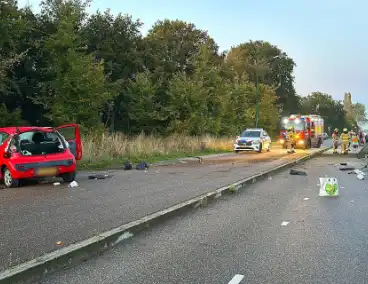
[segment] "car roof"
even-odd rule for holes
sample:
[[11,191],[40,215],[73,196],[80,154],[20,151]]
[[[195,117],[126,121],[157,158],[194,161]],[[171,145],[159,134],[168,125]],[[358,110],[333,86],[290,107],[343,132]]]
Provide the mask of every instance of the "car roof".
[[51,127],[41,127],[27,126],[23,126],[17,127],[14,126],[10,127],[6,127],[0,128],[0,132],[4,132],[10,134],[14,134],[18,132],[37,131],[51,132],[54,129]]

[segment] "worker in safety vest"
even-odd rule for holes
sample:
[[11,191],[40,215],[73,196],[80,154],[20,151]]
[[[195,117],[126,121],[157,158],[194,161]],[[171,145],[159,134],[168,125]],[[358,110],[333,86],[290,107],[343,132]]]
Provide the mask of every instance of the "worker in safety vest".
[[295,142],[295,132],[294,127],[289,127],[286,133],[287,148],[288,148],[287,152],[289,153],[293,153],[295,152],[294,148]]
[[341,139],[341,154],[346,154],[348,153],[348,149],[350,140],[350,136],[347,129],[345,128],[344,127],[343,132],[340,137]]
[[336,127],[332,134],[333,144],[333,153],[336,154],[337,154],[338,143],[339,139],[339,131]]

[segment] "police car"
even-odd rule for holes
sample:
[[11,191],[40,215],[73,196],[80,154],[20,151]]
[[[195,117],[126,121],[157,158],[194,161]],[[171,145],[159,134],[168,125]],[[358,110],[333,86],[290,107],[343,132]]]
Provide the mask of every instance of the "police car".
[[270,151],[271,147],[271,139],[267,132],[262,128],[249,128],[245,130],[237,137],[237,138],[235,142],[234,143],[234,152],[237,153],[241,151],[255,151],[259,153],[261,153],[263,150]]

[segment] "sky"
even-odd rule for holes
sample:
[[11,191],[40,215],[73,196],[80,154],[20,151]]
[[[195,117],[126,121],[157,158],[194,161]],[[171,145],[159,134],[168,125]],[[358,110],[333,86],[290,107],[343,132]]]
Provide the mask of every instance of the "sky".
[[[368,49],[368,38],[366,34],[368,26],[368,1],[356,0],[345,1],[339,0],[231,0],[224,1],[216,0],[112,0],[93,0],[90,12],[98,10],[103,11],[109,8],[113,14],[121,13],[132,15],[134,19],[139,19],[144,23],[143,34],[147,32],[157,19],[180,19],[194,23],[199,28],[205,30],[213,37],[222,50],[228,50],[237,44],[251,40],[264,40],[276,45],[294,59],[297,65],[295,72],[295,85],[298,94],[305,95],[314,91],[321,91],[331,95],[336,99],[343,99],[344,92],[351,92],[353,101],[363,103],[368,107],[368,97],[365,93],[368,88],[368,58],[365,53]],[[18,0],[20,5],[30,4],[37,12],[40,0]]]

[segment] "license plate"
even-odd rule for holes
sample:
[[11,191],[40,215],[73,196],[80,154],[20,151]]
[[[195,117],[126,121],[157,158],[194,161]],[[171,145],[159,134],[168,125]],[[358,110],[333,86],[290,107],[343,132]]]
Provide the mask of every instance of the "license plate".
[[37,169],[36,174],[36,175],[41,176],[55,176],[57,173],[57,168],[39,168],[41,169]]

